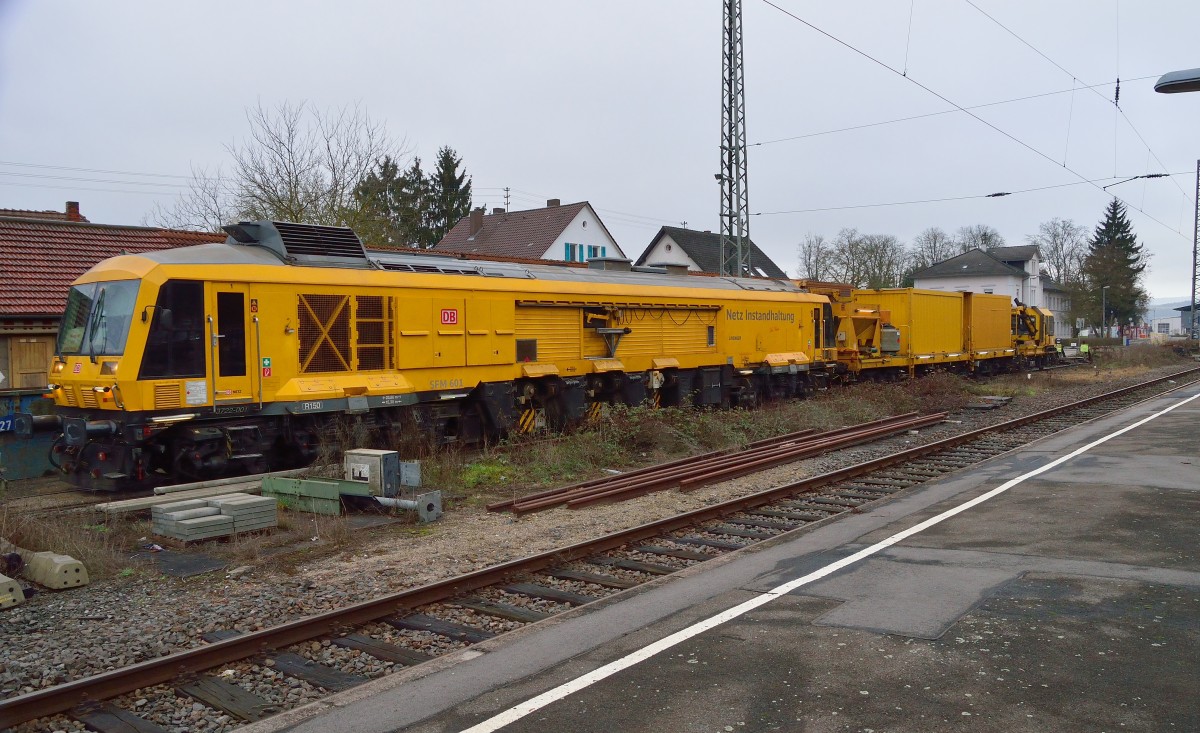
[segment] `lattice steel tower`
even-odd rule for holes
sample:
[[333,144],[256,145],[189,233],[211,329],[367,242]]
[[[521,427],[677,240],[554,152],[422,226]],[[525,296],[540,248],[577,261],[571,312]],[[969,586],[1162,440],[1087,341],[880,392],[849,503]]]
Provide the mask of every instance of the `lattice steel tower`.
[[724,43],[723,58],[721,172],[717,177],[721,184],[720,219],[721,271],[723,275],[747,276],[751,273],[750,264],[747,155],[746,143],[741,0],[724,0]]

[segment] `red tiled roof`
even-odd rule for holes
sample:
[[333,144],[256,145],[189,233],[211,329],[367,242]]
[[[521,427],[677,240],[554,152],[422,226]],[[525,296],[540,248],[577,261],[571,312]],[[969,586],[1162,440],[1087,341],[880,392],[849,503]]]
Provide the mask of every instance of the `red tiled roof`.
[[453,227],[433,249],[438,252],[455,252],[467,254],[520,258],[531,260],[540,259],[558,237],[584,208],[588,206],[587,202],[576,203],[537,209],[488,215],[482,216],[482,229],[472,237],[470,233],[470,216],[464,217]]
[[64,221],[86,222],[90,221],[79,212],[79,202],[67,201],[65,207],[65,211],[61,212],[54,210],[46,210],[0,209],[0,217],[9,217],[26,219]]
[[88,222],[88,218],[81,216],[77,219],[72,219],[70,213],[51,210],[37,211],[33,210],[11,209],[0,209],[0,217],[18,218],[36,220],[71,221],[77,221]]
[[0,283],[0,316],[32,316],[59,315],[63,312],[69,285],[98,262],[113,256],[225,241],[225,235],[141,227],[101,225],[82,222],[35,220],[18,217],[0,217]]

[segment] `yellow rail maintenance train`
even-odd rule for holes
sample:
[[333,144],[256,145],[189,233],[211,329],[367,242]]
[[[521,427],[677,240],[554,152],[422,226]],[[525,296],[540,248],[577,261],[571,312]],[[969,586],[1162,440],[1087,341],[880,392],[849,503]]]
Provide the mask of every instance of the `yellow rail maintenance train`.
[[61,430],[51,458],[77,486],[95,490],[133,488],[305,465],[317,455],[319,443],[339,415],[360,415],[386,444],[400,431],[415,429],[440,440],[465,442],[542,425],[564,428],[607,403],[749,407],[762,399],[799,396],[824,385],[837,370],[820,343],[829,300],[780,280],[692,277],[658,268],[631,268],[625,260],[593,260],[591,268],[455,260],[430,254],[368,253],[350,229],[249,221],[229,228],[228,242],[112,258],[95,266],[72,286],[49,377],[56,415],[18,418],[19,430]]
[[77,487],[95,490],[138,488],[302,466],[316,458],[321,441],[344,414],[363,420],[382,445],[394,445],[413,430],[436,441],[469,443],[514,432],[570,427],[610,403],[749,408],[765,400],[802,396],[838,380],[903,378],[938,369],[988,373],[1041,363],[1046,358],[1046,314],[997,296],[917,290],[861,290],[776,280],[688,276],[684,267],[631,267],[627,260],[599,258],[586,267],[463,260],[421,252],[368,252],[350,229],[272,222],[245,222],[228,228],[227,242],[112,258],[92,268],[71,287],[48,380],[56,414],[17,416],[18,431],[59,431],[50,458]]

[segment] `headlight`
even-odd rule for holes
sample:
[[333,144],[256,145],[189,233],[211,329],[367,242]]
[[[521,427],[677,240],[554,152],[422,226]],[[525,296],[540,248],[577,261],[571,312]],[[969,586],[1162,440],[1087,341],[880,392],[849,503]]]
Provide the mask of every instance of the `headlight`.
[[114,361],[105,361],[101,363],[100,373],[101,377],[107,375],[111,376],[116,374],[117,370],[118,362]]
[[53,374],[57,374],[62,372],[65,368],[65,362],[61,361],[56,361],[53,365],[51,370]]

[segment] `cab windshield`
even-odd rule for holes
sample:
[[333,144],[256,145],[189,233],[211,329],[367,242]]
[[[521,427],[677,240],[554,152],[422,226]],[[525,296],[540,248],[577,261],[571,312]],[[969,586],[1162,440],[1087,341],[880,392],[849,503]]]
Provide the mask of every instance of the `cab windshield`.
[[139,282],[135,280],[120,281],[91,283],[74,286],[69,291],[67,303],[57,342],[57,354],[61,356],[75,355],[92,356],[122,356],[132,318]]

